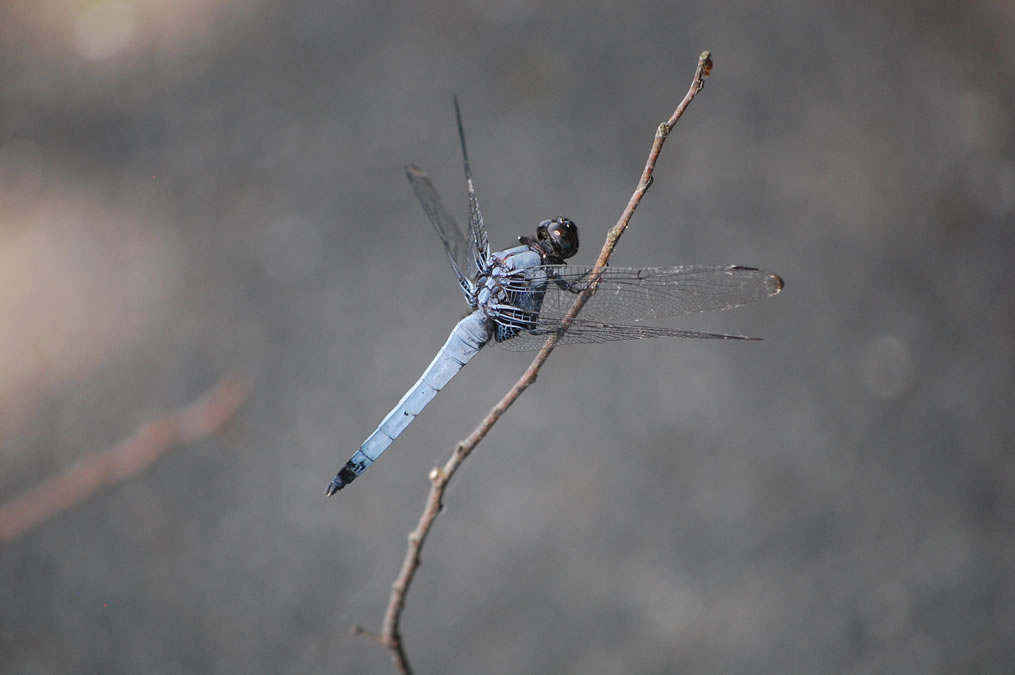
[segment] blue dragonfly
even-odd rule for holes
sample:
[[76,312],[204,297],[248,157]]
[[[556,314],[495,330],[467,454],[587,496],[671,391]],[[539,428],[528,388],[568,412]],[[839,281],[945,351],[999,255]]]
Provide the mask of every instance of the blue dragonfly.
[[[572,220],[562,217],[540,222],[533,237],[520,236],[518,246],[491,253],[472,178],[459,106],[455,97],[454,105],[468,191],[469,221],[467,233],[463,233],[439,197],[438,192],[425,172],[413,165],[406,166],[407,177],[441,241],[471,312],[457,324],[429,366],[327,486],[325,495],[333,495],[361,475],[479,350],[491,340],[510,350],[538,350],[557,329],[578,294],[589,285],[592,268],[563,263],[578,251],[578,228]],[[667,337],[732,340],[751,340],[757,338],[650,326],[642,322],[697,312],[728,309],[755,302],[781,292],[784,283],[778,275],[754,268],[734,265],[693,265],[656,268],[606,267],[596,291],[561,338],[561,344],[587,343]]]

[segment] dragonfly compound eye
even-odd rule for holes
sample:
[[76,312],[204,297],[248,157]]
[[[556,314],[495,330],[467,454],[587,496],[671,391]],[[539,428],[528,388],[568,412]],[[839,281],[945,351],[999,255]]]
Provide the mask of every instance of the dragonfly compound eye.
[[554,220],[547,223],[546,230],[548,238],[552,241],[555,249],[559,253],[560,258],[565,259],[569,258],[577,253],[579,247],[578,230],[577,225],[570,219],[563,217],[559,217]]

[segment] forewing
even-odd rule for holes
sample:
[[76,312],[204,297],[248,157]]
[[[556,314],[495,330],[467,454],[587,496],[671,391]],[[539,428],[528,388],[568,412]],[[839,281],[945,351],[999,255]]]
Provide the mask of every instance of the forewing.
[[[583,320],[636,324],[693,313],[728,309],[752,303],[776,294],[782,289],[782,281],[777,275],[753,268],[731,265],[698,265],[661,268],[625,268],[609,267],[604,270],[596,292],[584,307],[580,316]],[[543,299],[541,316],[562,318],[574,302],[575,296],[588,286],[592,267],[563,265],[542,267],[550,279]],[[519,274],[508,280],[508,289],[513,292],[532,292],[537,291]]]
[[405,171],[419,201],[441,240],[452,267],[468,299],[468,292],[475,278],[475,267],[469,241],[443,203],[438,192],[427,174],[415,165],[408,165]]
[[470,215],[469,229],[470,252],[473,257],[473,268],[477,275],[487,273],[490,268],[490,250],[486,231],[475,190],[467,150],[464,131],[458,99],[454,96],[454,105],[463,158],[465,176],[467,181],[468,198]]
[[[646,325],[660,319],[698,312],[728,309],[755,302],[778,293],[782,288],[782,281],[777,275],[758,269],[732,265],[700,265],[662,268],[607,268],[602,275],[598,288],[564,336],[560,343],[592,343],[665,337],[708,339],[752,339],[740,336],[689,331]],[[512,293],[540,292],[529,280],[541,277],[540,270],[549,276],[539,316],[533,319],[529,330],[500,344],[507,349],[516,350],[538,349],[548,335],[554,332],[580,292],[588,285],[592,267],[562,265],[531,269],[507,278],[505,286]]]

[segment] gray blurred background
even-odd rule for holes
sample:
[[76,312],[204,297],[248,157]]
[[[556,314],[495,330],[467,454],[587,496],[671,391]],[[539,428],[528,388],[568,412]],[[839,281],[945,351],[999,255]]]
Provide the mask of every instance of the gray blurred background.
[[517,379],[532,356],[490,348],[469,365],[366,475],[330,501],[321,495],[329,479],[423,370],[465,308],[440,246],[403,175],[407,161],[428,169],[456,214],[465,214],[465,194],[450,98],[460,94],[479,194],[494,247],[506,247],[545,217],[568,215],[583,228],[578,263],[589,263],[630,195],[658,124],[682,98],[701,50],[713,51],[716,71],[664,149],[653,186],[612,260],[617,265],[740,263],[779,272],[788,283],[783,295],[747,308],[667,325],[764,336],[762,343],[647,342],[561,348],[455,479],[403,617],[406,645],[418,672],[1000,673],[1015,670],[1015,422],[1012,415],[1015,218],[1015,4],[1001,1],[884,3],[875,11],[850,2],[617,3],[486,1],[419,3],[152,0],[112,2],[5,2],[0,11],[0,492],[5,500],[194,398],[228,372],[248,376],[253,395],[225,437],[179,447],[139,477],[113,487],[0,548],[0,672],[237,673],[390,672],[386,651],[347,632],[354,622],[376,630],[428,487],[427,474]]

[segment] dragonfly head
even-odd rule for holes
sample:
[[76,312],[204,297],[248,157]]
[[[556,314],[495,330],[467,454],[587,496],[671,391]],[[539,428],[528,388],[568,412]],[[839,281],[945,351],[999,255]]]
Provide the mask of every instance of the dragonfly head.
[[570,219],[562,217],[551,220],[545,220],[538,225],[536,232],[536,241],[540,247],[546,254],[550,262],[559,263],[577,253],[579,247],[578,230],[577,225]]

